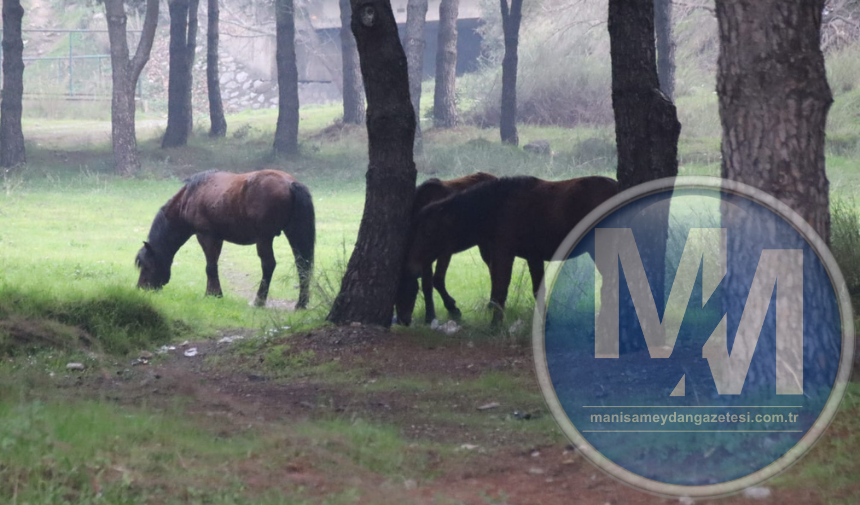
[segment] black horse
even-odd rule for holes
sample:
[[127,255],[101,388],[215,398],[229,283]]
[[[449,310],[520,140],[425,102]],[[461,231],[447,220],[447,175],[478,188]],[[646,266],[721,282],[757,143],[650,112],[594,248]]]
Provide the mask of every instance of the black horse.
[[157,289],[169,283],[172,263],[176,253],[192,235],[196,235],[206,257],[207,295],[221,296],[222,292],[218,275],[218,260],[224,241],[242,245],[256,244],[262,267],[263,275],[254,303],[259,306],[265,305],[271,280],[276,264],[272,246],[274,238],[284,232],[291,246],[299,273],[300,293],[296,308],[305,308],[309,300],[309,283],[313,267],[315,239],[315,214],[311,196],[308,188],[286,173],[272,169],[243,174],[209,171],[198,174],[186,180],[184,185],[158,212],[152,224],[147,241],[137,254],[136,264],[140,271],[138,288]]
[[398,319],[403,324],[410,324],[418,289],[417,278],[426,266],[438,258],[455,254],[477,245],[491,275],[491,304],[494,308],[493,324],[501,323],[515,256],[523,258],[528,262],[535,295],[544,275],[544,261],[549,261],[564,239],[582,218],[602,203],[618,193],[618,182],[605,177],[591,176],[575,179],[553,182],[531,177],[515,177],[486,181],[423,208],[413,221],[404,267],[396,300]]
[[[449,314],[454,320],[459,320],[462,312],[456,307],[456,302],[447,291],[445,281],[447,271],[452,256],[443,254],[436,259],[436,266],[434,271],[432,262],[422,265],[421,286],[425,302],[425,321],[429,324],[436,318],[435,305],[433,299],[433,292],[434,288],[438,291]],[[429,179],[417,187],[413,205],[412,216],[414,220],[421,210],[431,203],[442,200],[454,194],[465,190],[483,182],[498,179],[494,175],[482,172],[478,172],[464,177],[448,180],[441,180],[437,178]],[[411,321],[411,311],[405,318]]]

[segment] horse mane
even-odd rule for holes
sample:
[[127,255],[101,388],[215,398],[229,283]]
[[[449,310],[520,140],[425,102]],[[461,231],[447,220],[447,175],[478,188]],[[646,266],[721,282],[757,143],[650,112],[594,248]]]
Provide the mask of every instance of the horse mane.
[[208,170],[193,175],[183,180],[186,190],[190,194],[195,190],[201,185],[207,181],[210,176],[216,172],[216,170]]
[[496,215],[495,210],[514,192],[521,189],[532,187],[541,180],[531,176],[517,176],[513,177],[505,177],[483,181],[460,192],[426,206],[419,214],[419,219],[430,212],[435,208],[442,209],[446,212],[453,212],[460,216],[477,215],[484,221]]

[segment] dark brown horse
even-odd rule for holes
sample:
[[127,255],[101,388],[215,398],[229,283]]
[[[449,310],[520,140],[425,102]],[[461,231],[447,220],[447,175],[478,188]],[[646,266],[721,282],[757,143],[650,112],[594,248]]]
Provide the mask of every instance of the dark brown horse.
[[[425,321],[430,324],[436,317],[433,296],[433,288],[438,291],[449,314],[454,319],[461,318],[461,312],[456,306],[456,302],[447,291],[445,283],[446,274],[451,260],[451,255],[443,255],[436,259],[435,274],[432,262],[422,265],[421,284],[425,302]],[[446,198],[483,182],[498,179],[494,175],[482,172],[478,172],[461,178],[443,181],[437,178],[428,179],[417,187],[414,199],[412,216],[414,220],[420,211],[429,204]],[[411,320],[411,309],[406,317]]]
[[523,258],[528,262],[535,294],[539,288],[544,272],[544,261],[549,261],[564,239],[581,219],[598,206],[619,192],[617,181],[604,177],[593,176],[563,181],[552,182],[530,177],[503,178],[482,183],[423,208],[413,221],[403,275],[397,297],[398,318],[407,325],[418,293],[417,278],[425,265],[440,257],[449,256],[477,245],[491,274],[491,303],[494,307],[493,324],[501,323],[515,256]]
[[265,305],[271,280],[276,263],[273,251],[273,238],[284,232],[293,251],[300,281],[300,293],[296,308],[306,308],[309,298],[309,284],[313,266],[315,239],[315,214],[311,196],[307,188],[287,173],[273,170],[265,170],[243,174],[209,171],[197,174],[184,181],[185,185],[158,212],[152,224],[147,241],[137,254],[136,264],[140,270],[138,288],[159,289],[170,281],[172,261],[177,251],[192,235],[196,235],[206,257],[207,295],[221,296],[222,292],[218,275],[218,260],[224,240],[241,245],[256,244],[263,274],[255,302],[259,306]]

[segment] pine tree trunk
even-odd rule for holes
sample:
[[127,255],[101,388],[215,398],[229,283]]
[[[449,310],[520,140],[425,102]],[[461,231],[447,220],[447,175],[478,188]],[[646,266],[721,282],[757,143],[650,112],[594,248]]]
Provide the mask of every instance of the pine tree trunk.
[[2,5],[3,29],[3,37],[2,41],[3,57],[2,67],[3,73],[2,100],[0,107],[0,167],[12,167],[26,162],[22,120],[23,80],[24,67],[23,56],[22,21],[24,13],[20,0],[3,0]]
[[674,177],[678,174],[677,144],[681,127],[674,104],[661,92],[656,66],[653,2],[642,0],[610,0],[608,26],[610,37],[612,76],[612,94],[618,154],[617,178],[623,190],[644,182],[666,177]]
[[190,72],[187,45],[189,21],[190,0],[169,0],[170,24],[169,59],[168,98],[168,124],[162,142],[162,148],[168,148],[186,145],[190,131],[189,124],[192,120],[189,116],[190,85],[189,78]]
[[276,29],[277,46],[276,53],[279,93],[279,112],[273,148],[276,154],[293,155],[298,153],[299,100],[298,95],[298,75],[295,46],[295,31],[294,0],[276,0]]
[[208,0],[207,21],[208,25],[207,36],[207,84],[210,118],[210,129],[209,136],[214,137],[226,137],[227,125],[224,113],[222,97],[220,87],[219,66],[219,21],[220,15],[219,0]]
[[158,20],[159,0],[147,0],[144,25],[134,58],[129,59],[129,50],[127,42],[127,19],[123,0],[105,0],[105,7],[111,51],[112,83],[112,140],[114,167],[117,174],[128,175],[137,172],[140,168],[140,160],[136,142],[135,119],[135,89],[138,78],[149,58]]
[[428,0],[409,0],[407,6],[407,12],[405,48],[408,63],[409,85],[410,96],[416,120],[415,147],[415,152],[419,153],[423,151],[423,143],[420,124],[421,112],[420,102],[421,98],[424,61],[426,15],[428,8]]
[[522,15],[522,0],[511,0],[510,10],[506,0],[500,0],[503,26],[505,51],[502,66],[502,82],[500,122],[500,136],[503,143],[514,145],[518,145],[519,141],[517,129],[517,97],[516,93],[518,58],[518,43],[519,31]]
[[394,299],[401,271],[417,174],[413,159],[415,123],[414,111],[410,98],[406,55],[401,45],[390,0],[352,0],[352,30],[357,43],[368,102],[367,124],[369,145],[369,159],[365,207],[355,247],[342,282],[341,289],[328,316],[329,320],[338,324],[357,322],[389,327],[392,321]]
[[458,115],[455,96],[457,53],[457,24],[459,0],[441,0],[439,10],[439,25],[436,60],[436,81],[434,97],[434,127],[439,128],[449,128],[455,126],[458,122]]
[[359,59],[355,39],[350,29],[351,9],[349,0],[339,0],[341,23],[340,38],[341,36],[343,89],[343,122],[347,124],[362,124],[365,119],[365,108]]
[[829,184],[825,170],[825,128],[832,97],[826,78],[824,59],[819,44],[823,0],[719,0],[716,4],[721,47],[718,65],[718,95],[723,132],[722,155],[722,176],[760,189],[778,198],[804,217],[825,241],[829,242],[830,226],[829,201]]
[[193,133],[193,69],[196,52],[196,42],[198,27],[198,16],[199,0],[190,0],[189,4],[188,25],[188,29],[186,41],[186,57],[188,61],[186,66],[187,75],[186,79],[188,91],[185,97],[185,105],[186,111],[184,115],[186,121],[187,131],[187,138]]
[[[608,29],[610,37],[612,80],[612,97],[615,121],[618,158],[617,165],[617,178],[621,191],[652,180],[678,176],[677,144],[681,129],[675,106],[661,91],[656,65],[654,17],[654,0],[609,0]],[[650,235],[636,237],[643,264],[649,274],[649,281],[658,311],[661,315],[665,306],[665,263],[670,207],[666,205],[662,215],[651,214],[654,222]],[[645,344],[640,335],[621,333],[620,344],[628,353],[642,348]],[[632,301],[627,299],[627,313],[633,313]]]
[[[826,77],[824,59],[820,46],[820,33],[824,0],[717,0],[716,7],[721,48],[718,63],[717,87],[722,127],[722,177],[755,187],[777,198],[803,217],[827,244],[830,236],[829,185],[825,169],[825,127],[832,96]],[[736,215],[734,206],[726,205],[722,209],[723,222],[733,223],[726,245],[729,268],[723,283],[723,309],[729,315],[728,328],[735,326],[746,309],[743,304],[749,292],[749,281],[761,258],[761,244],[735,239],[737,235],[770,237],[774,232],[759,221]],[[776,347],[759,343],[744,385],[744,392],[764,390],[771,394]],[[801,351],[808,361],[818,363],[828,341],[818,339],[806,340]],[[811,367],[803,377],[803,384],[831,385],[832,378],[822,378],[818,367]],[[826,300],[827,294],[808,298]],[[777,286],[791,280],[777,279]],[[804,293],[817,287],[808,286]]]
[[661,89],[670,100],[674,98],[675,86],[675,44],[673,34],[673,11],[672,0],[654,0],[654,14],[656,38],[658,76]]

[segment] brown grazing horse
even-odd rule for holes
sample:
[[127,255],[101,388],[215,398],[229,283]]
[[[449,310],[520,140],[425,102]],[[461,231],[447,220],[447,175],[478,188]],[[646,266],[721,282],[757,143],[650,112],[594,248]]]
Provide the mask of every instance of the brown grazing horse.
[[138,253],[135,262],[140,271],[138,288],[159,289],[170,281],[172,261],[176,253],[192,235],[196,235],[206,257],[207,295],[221,296],[222,292],[218,275],[218,260],[224,240],[241,245],[256,244],[262,267],[263,274],[255,302],[257,306],[265,306],[271,280],[276,263],[273,251],[273,238],[284,232],[293,251],[300,281],[300,293],[296,308],[305,308],[309,300],[309,284],[313,266],[315,239],[315,217],[312,199],[307,187],[285,172],[268,170],[243,174],[209,171],[197,174],[184,181],[186,185],[157,212],[147,239]]
[[[458,320],[461,316],[461,312],[456,306],[456,302],[447,291],[445,284],[446,273],[450,263],[451,255],[442,255],[436,261],[435,274],[432,261],[422,266],[421,285],[425,303],[425,320],[429,325],[436,317],[433,296],[434,287],[439,293],[446,309],[451,317]],[[494,175],[482,172],[478,172],[473,174],[455,179],[443,181],[437,178],[428,179],[417,187],[414,199],[412,216],[413,220],[424,207],[431,203],[442,200],[454,194],[486,181],[498,179]],[[406,318],[411,321],[411,309]]]
[[618,182],[605,177],[591,176],[569,180],[552,182],[530,177],[513,177],[487,181],[423,208],[413,221],[402,278],[397,297],[398,317],[403,324],[409,324],[418,289],[417,278],[425,265],[440,257],[452,255],[478,245],[491,274],[491,304],[494,308],[493,325],[501,323],[515,256],[523,258],[528,262],[535,294],[539,288],[544,272],[544,261],[549,261],[564,239],[581,219],[602,203],[618,193]]

